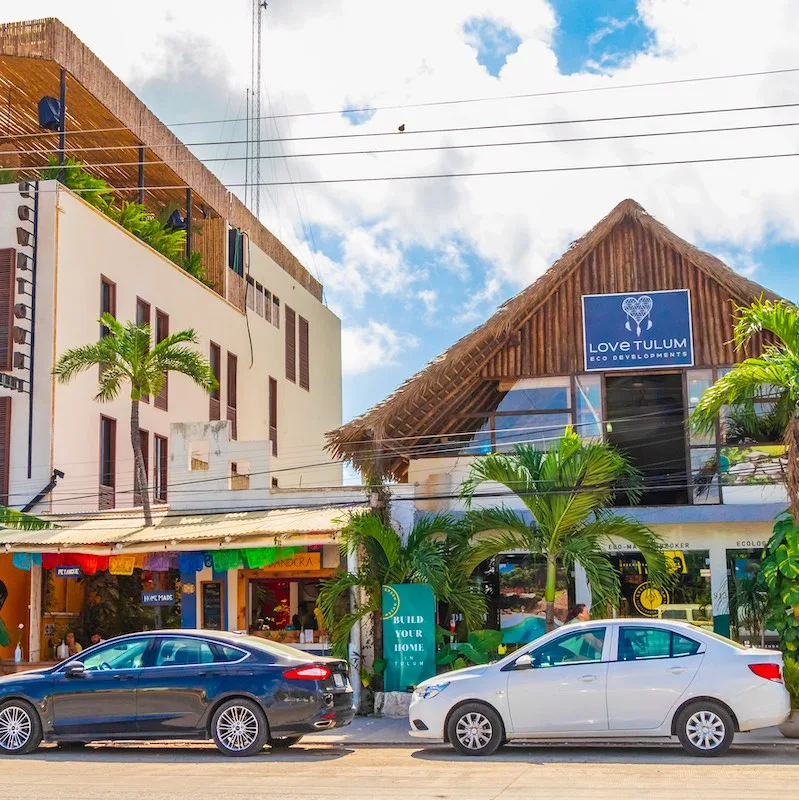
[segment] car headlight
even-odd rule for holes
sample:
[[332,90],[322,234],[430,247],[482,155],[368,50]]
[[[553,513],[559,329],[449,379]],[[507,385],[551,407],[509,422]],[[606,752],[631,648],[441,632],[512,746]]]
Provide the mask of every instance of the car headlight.
[[417,688],[414,693],[418,699],[429,699],[436,696],[449,685],[448,681],[437,683]]

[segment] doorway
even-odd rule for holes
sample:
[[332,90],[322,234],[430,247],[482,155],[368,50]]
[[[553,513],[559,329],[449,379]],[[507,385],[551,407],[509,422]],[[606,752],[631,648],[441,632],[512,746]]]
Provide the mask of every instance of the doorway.
[[[685,406],[683,394],[683,375],[679,373],[605,377],[606,414],[609,425],[607,435],[608,442],[617,447],[643,475],[645,489],[641,501],[642,505],[679,505],[688,503],[685,432]],[[624,494],[617,498],[618,505],[626,505],[630,501]]]

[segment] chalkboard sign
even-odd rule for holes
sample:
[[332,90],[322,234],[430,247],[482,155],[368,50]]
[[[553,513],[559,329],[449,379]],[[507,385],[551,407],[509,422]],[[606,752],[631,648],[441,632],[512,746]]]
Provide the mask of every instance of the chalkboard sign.
[[212,630],[223,630],[222,586],[222,582],[202,582],[201,587],[202,611],[202,628]]

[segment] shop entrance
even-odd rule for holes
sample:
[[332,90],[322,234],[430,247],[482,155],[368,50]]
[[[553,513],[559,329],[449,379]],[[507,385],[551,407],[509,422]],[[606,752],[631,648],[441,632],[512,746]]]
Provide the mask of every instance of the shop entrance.
[[[626,376],[605,375],[606,416],[609,424],[607,434],[608,441],[626,454],[630,461],[643,473],[645,488],[641,503],[645,505],[680,505],[688,503],[685,439],[685,409],[682,374],[650,374]],[[623,495],[617,500],[620,505],[628,504],[627,498]]]
[[[316,609],[319,585],[317,580],[300,580],[261,578],[249,579],[249,609],[248,632],[259,633],[276,640],[294,644],[299,643],[305,636],[300,637],[301,632],[319,631],[319,621]],[[316,640],[319,636],[315,633],[309,635],[309,643]]]

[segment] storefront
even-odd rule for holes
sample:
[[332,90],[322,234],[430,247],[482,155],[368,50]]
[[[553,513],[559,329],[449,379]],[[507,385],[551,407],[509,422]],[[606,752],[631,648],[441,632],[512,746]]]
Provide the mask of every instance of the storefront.
[[[86,647],[95,633],[103,638],[146,629],[176,627],[239,631],[293,644],[313,652],[326,652],[327,636],[316,603],[320,581],[334,576],[342,566],[338,546],[339,533],[348,508],[301,508],[209,515],[158,514],[152,529],[144,529],[136,513],[74,516],[46,532],[0,530],[0,545],[11,551],[5,558],[11,578],[2,585],[13,587],[14,617],[3,612],[2,617],[15,623],[21,600],[25,602],[23,660],[27,666],[59,660],[67,633],[73,633],[77,642]],[[13,648],[2,653],[13,660]]]

